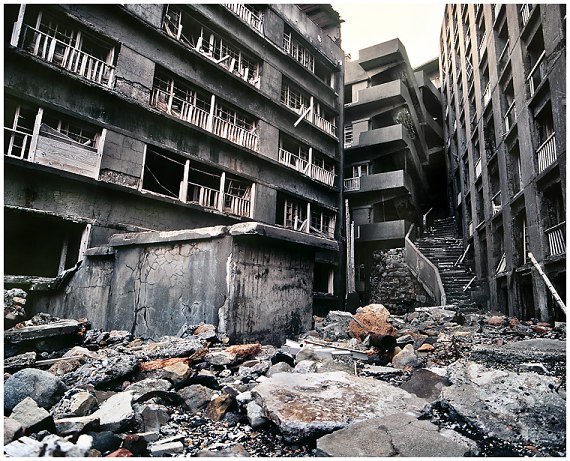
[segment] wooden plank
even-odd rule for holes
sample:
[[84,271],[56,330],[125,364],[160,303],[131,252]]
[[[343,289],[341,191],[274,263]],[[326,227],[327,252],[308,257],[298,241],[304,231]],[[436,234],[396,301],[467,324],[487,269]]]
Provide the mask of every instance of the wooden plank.
[[41,164],[90,177],[94,178],[98,178],[98,153],[79,144],[71,144],[44,136],[39,136],[36,149],[35,162]]

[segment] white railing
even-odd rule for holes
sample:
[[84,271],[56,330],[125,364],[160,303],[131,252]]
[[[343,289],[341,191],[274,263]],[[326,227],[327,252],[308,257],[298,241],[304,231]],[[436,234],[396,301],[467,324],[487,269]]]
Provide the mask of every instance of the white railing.
[[545,75],[545,51],[543,51],[539,57],[536,63],[531,70],[527,79],[529,83],[530,97],[534,96],[536,89],[543,79]]
[[523,27],[527,24],[531,13],[533,8],[533,4],[523,4],[520,9],[521,13]]
[[503,6],[503,3],[497,3],[494,5],[494,9],[495,19],[498,17],[502,6]]
[[280,147],[278,158],[279,162],[297,171],[307,174],[308,166],[308,161],[295,154],[288,151]]
[[483,95],[483,105],[486,106],[490,102],[491,98],[491,87],[490,82],[488,82],[484,90]]
[[336,128],[335,124],[316,114],[314,114],[312,122],[318,127],[324,131],[336,137]]
[[231,11],[235,13],[241,19],[251,27],[261,33],[263,32],[263,23],[262,16],[257,14],[245,4],[222,4]]
[[550,256],[553,256],[565,253],[565,221],[545,230],[548,240],[550,252]]
[[27,158],[32,136],[31,134],[9,128],[5,127],[5,146],[7,140],[7,149],[4,155],[8,156],[23,159]]
[[250,200],[245,198],[226,193],[224,196],[224,211],[233,214],[245,217],[250,217]]
[[486,32],[484,32],[481,38],[478,46],[480,53],[483,48],[485,44],[486,38]]
[[493,215],[501,211],[502,207],[501,197],[501,193],[499,190],[492,198],[492,207]]
[[350,178],[344,179],[344,190],[346,191],[350,191],[359,190],[360,188],[360,177],[352,177],[354,178]]
[[505,127],[507,133],[514,125],[516,121],[516,115],[515,102],[513,101],[509,107],[505,115],[504,114]]
[[502,71],[504,66],[506,63],[506,59],[504,58],[508,57],[509,43],[509,41],[508,38],[499,56],[498,61],[501,66],[502,66],[501,69]]
[[309,171],[309,176],[314,179],[333,187],[335,174],[331,171],[325,169],[315,164],[311,164]]
[[474,231],[474,224],[471,220],[471,222],[469,222],[468,227],[469,236],[472,236]]
[[476,164],[475,167],[475,177],[478,178],[482,173],[482,166],[481,159],[479,159]]
[[[180,119],[188,122],[205,130],[208,130],[209,112],[194,105],[189,102],[177,97],[173,96],[169,93],[159,88],[155,87],[152,92],[151,99],[151,105],[160,110],[168,113]],[[175,100],[177,102],[177,106],[181,108],[179,111],[173,109],[172,107]]]
[[556,160],[556,150],[555,133],[552,133],[546,140],[537,150],[539,173],[543,171]]
[[459,206],[461,204],[462,196],[461,192],[459,192],[457,196],[457,206]]
[[192,195],[189,201],[196,203],[204,207],[218,209],[219,205],[220,191],[200,185],[195,183],[190,182],[188,183],[192,188]]
[[258,149],[258,137],[256,133],[231,123],[217,116],[213,116],[212,131],[215,135],[219,136],[237,144],[255,151]]
[[[68,44],[34,28],[28,25],[23,25],[24,29],[22,42],[26,50],[39,57],[47,62],[53,63],[65,69],[86,79],[104,86],[112,87],[115,67]],[[27,41],[26,34],[35,34],[30,44],[26,45]]]

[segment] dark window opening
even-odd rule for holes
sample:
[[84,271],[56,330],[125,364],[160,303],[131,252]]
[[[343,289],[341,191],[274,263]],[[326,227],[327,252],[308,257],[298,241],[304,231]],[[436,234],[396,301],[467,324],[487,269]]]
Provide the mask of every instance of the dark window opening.
[[[4,260],[4,269],[6,274],[45,277],[55,277],[64,270],[73,267],[78,260],[82,238],[86,225],[75,223],[58,218],[5,209],[4,213],[5,225],[4,247],[5,251]],[[37,232],[41,228],[41,237]]]
[[332,267],[328,265],[319,263],[315,263],[314,276],[313,291],[317,293],[322,293],[331,295],[334,293],[334,289],[333,285],[334,279],[333,277],[334,271]]
[[143,178],[142,189],[163,195],[175,198],[179,198],[179,194],[181,183],[184,178],[184,169],[186,161],[182,156],[176,155],[168,152],[147,148]]

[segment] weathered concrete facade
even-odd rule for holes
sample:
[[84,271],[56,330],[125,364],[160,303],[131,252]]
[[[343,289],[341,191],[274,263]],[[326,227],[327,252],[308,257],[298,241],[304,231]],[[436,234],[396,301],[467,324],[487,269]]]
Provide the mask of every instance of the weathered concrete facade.
[[440,48],[440,68],[445,111],[444,129],[450,208],[454,211],[465,246],[469,248],[467,259],[476,273],[483,297],[488,300],[488,307],[522,318],[559,319],[564,317],[544,281],[532,264],[528,254],[532,253],[561,297],[565,300],[566,128],[565,90],[566,86],[565,24],[566,6],[555,4],[478,4],[474,5],[447,5],[442,28]]
[[[77,5],[5,5],[5,142],[6,283],[16,286],[30,286],[30,277],[47,279],[31,285],[41,287],[88,255],[91,248],[106,245],[115,233],[153,231],[173,231],[254,221],[291,229],[302,240],[307,236],[340,241],[344,233],[339,188],[342,177],[338,127],[342,122],[343,54],[337,42],[339,18],[332,9],[303,11],[295,5],[167,5],[163,4]],[[344,299],[339,251],[327,249],[313,253],[311,282],[317,279],[315,302],[334,308]],[[52,236],[45,241],[34,237],[34,229],[43,228]],[[310,19],[316,15],[328,19],[325,31]]]
[[372,251],[403,246],[405,235],[412,224],[421,225],[423,212],[445,200],[445,191],[440,187],[444,178],[441,120],[441,103],[439,91],[423,71],[415,72],[411,67],[404,47],[398,39],[394,39],[359,51],[359,59],[346,63],[345,81],[344,166],[344,192],[349,204],[351,219],[354,225],[355,269],[356,289],[366,303],[370,300],[371,292],[370,276],[373,264]]
[[55,293],[43,294],[33,293],[35,310],[42,312],[48,311],[59,317],[88,317],[95,328],[111,329],[126,329],[139,336],[157,338],[164,335],[176,335],[183,324],[196,325],[203,322],[215,325],[234,342],[260,341],[277,344],[283,343],[285,338],[311,328],[315,250],[335,250],[339,247],[335,241],[309,236],[299,239],[295,232],[258,223],[244,223],[231,226],[219,226],[194,230],[116,234],[108,245],[88,249],[84,260],[68,283]]

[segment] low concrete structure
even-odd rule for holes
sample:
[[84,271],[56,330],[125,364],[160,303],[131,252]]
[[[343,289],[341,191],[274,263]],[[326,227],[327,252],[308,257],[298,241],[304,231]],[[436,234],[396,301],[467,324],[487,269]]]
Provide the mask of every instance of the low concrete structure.
[[87,317],[96,328],[128,330],[137,335],[157,338],[163,335],[175,335],[184,324],[212,323],[218,327],[218,331],[227,334],[232,342],[258,341],[279,344],[287,337],[309,329],[311,325],[314,264],[314,252],[321,250],[338,250],[338,242],[307,234],[299,238],[299,232],[253,222],[191,230],[121,234],[113,236],[108,245],[87,250],[85,260],[63,290],[43,293],[34,303],[35,309],[63,317]]

